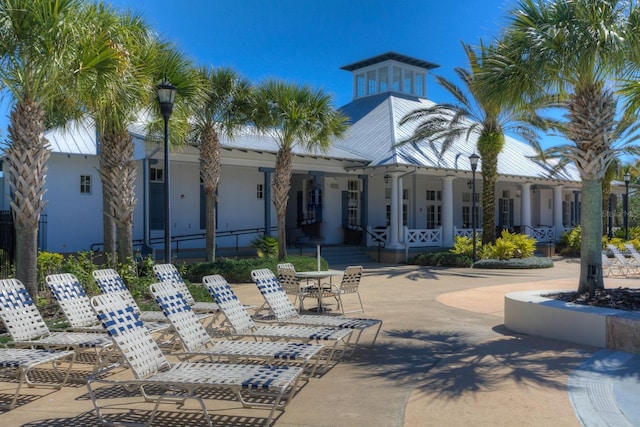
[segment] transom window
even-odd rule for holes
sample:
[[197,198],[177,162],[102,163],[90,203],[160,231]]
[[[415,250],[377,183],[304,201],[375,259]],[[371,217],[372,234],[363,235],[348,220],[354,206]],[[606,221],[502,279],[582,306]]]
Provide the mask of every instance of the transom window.
[[155,168],[151,167],[149,173],[149,178],[150,182],[164,182],[164,170],[159,168]]

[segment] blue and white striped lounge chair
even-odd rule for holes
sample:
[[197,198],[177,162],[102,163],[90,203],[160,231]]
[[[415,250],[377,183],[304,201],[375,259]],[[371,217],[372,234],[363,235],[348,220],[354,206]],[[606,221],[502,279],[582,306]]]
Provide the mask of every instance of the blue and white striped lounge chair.
[[315,358],[317,362],[323,346],[318,344],[289,342],[270,342],[213,340],[193,312],[191,307],[183,296],[173,283],[164,282],[151,285],[149,289],[156,301],[179,335],[183,353],[171,352],[182,360],[188,360],[194,357],[207,360],[211,362],[222,361],[234,362],[259,360],[266,363],[297,364],[306,369],[309,367],[312,375],[316,363],[311,366],[310,361]]
[[358,331],[356,338],[351,346],[353,351],[359,343],[362,333],[369,328],[375,328],[375,334],[370,345],[374,345],[382,326],[382,321],[377,319],[351,318],[340,316],[318,315],[299,315],[282,288],[278,279],[270,269],[258,269],[251,272],[252,279],[260,291],[266,303],[270,310],[275,321],[281,324],[296,324],[301,325],[334,327]]
[[[91,299],[93,307],[115,345],[119,348],[135,378],[128,379],[99,376],[91,376],[87,382],[87,387],[99,419],[104,425],[112,422],[105,418],[94,385],[120,385],[126,389],[139,388],[145,400],[156,403],[149,418],[144,420],[148,425],[152,424],[160,404],[164,402],[173,402],[181,404],[187,399],[193,399],[199,403],[209,427],[212,423],[204,399],[215,399],[220,393],[210,393],[211,389],[232,391],[244,407],[265,409],[269,410],[265,425],[270,425],[276,410],[283,410],[295,393],[303,368],[282,366],[276,367],[265,365],[218,363],[193,362],[169,363],[143,323],[136,310],[122,298],[122,294],[113,293],[95,296]],[[155,390],[160,388],[164,391],[158,395],[149,395],[147,386]]]
[[[70,330],[81,332],[105,332],[103,327],[92,308],[90,300],[83,287],[75,275],[67,273],[48,275],[45,280],[51,291],[54,297],[60,306],[70,325]],[[164,323],[152,322],[145,323],[145,326],[152,332],[163,332],[171,326],[165,321]]]
[[16,279],[2,279],[0,283],[0,315],[12,340],[7,344],[17,348],[40,348],[50,350],[73,350],[77,353],[82,352],[94,352],[96,356],[96,361],[93,368],[94,372],[102,370],[111,360],[113,345],[106,333],[60,332],[54,332],[50,331],[28,292],[22,283]]
[[[239,301],[237,297],[225,279],[219,275],[204,276],[202,281],[220,308],[225,317],[223,324],[231,336],[260,338],[264,340],[276,340],[326,343],[333,342],[333,346],[327,346],[329,353],[324,356],[326,360],[325,369],[329,366],[330,360],[337,360],[346,354],[352,330],[327,327],[282,325],[257,325]],[[340,345],[340,353],[336,353]]]
[[[16,379],[18,383],[16,390],[9,403],[0,405],[1,408],[9,410],[13,409],[16,405],[23,384],[27,384],[28,387],[34,387],[38,386],[51,387],[59,389],[65,385],[68,379],[75,357],[75,351],[54,351],[38,349],[0,348],[0,371],[3,376],[10,376]],[[60,382],[56,383],[43,383],[34,381],[28,376],[33,369],[49,363],[51,363],[53,369]],[[66,360],[68,364],[66,372],[60,373],[58,365]]]
[[174,283],[175,287],[182,295],[195,313],[219,313],[219,308],[215,302],[200,302],[196,301],[190,292],[176,267],[172,264],[157,264],[153,266],[154,275],[162,282]]

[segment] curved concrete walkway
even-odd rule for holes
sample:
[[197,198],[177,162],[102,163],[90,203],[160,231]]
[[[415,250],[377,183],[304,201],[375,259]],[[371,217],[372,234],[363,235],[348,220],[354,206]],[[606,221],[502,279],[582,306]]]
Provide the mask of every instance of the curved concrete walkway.
[[[556,260],[554,268],[541,270],[484,270],[366,265],[361,290],[367,316],[384,320],[383,329],[375,347],[360,349],[351,359],[341,362],[320,378],[312,378],[274,422],[278,426],[409,427],[420,426],[600,426],[602,412],[612,409],[637,422],[640,417],[630,418],[625,408],[639,405],[631,399],[623,401],[620,395],[640,396],[640,387],[629,363],[637,358],[618,355],[612,359],[595,349],[510,333],[502,327],[503,295],[514,290],[576,288],[579,269],[578,260]],[[93,426],[97,421],[84,385],[56,391],[34,389],[35,397],[22,403],[12,411],[0,412],[0,423],[4,426]],[[258,426],[263,421],[264,411],[242,409],[233,401],[213,402],[211,413],[216,426]],[[197,412],[177,411],[170,406],[156,419],[159,426],[196,425],[203,420]],[[262,298],[253,284],[238,284],[233,286],[243,304],[261,304]],[[584,406],[592,403],[593,390],[604,384],[612,391],[605,396],[608,403],[595,412],[585,411]],[[640,286],[640,281],[606,281],[607,286]],[[130,410],[139,417],[148,414],[148,406],[136,405]],[[613,380],[612,372],[619,374],[620,381]]]

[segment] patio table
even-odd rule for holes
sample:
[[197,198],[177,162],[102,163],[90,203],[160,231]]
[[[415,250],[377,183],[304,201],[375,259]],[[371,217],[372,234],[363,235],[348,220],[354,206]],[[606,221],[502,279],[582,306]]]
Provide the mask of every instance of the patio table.
[[307,284],[309,287],[309,280],[313,280],[317,281],[318,292],[317,293],[317,301],[318,305],[316,309],[319,312],[323,312],[328,310],[323,306],[323,291],[321,287],[321,283],[322,279],[329,279],[330,285],[334,276],[342,276],[345,272],[341,270],[317,270],[315,271],[310,271],[296,272],[296,276],[301,279],[307,279]]

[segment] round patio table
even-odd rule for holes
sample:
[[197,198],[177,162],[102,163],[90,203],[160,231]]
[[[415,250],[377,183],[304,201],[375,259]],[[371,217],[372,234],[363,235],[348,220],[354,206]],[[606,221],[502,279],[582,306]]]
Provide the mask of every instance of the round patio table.
[[330,285],[333,277],[338,276],[342,276],[345,272],[341,270],[323,270],[317,271],[312,271],[296,272],[296,276],[301,279],[307,279],[307,284],[309,287],[309,280],[316,280],[318,288],[317,297],[317,312],[323,312],[328,310],[323,306],[323,296],[324,292],[321,288],[321,283],[322,279],[329,279]]

